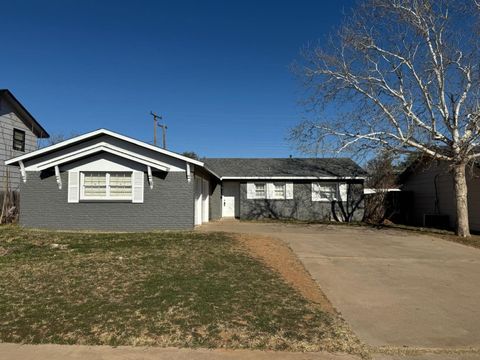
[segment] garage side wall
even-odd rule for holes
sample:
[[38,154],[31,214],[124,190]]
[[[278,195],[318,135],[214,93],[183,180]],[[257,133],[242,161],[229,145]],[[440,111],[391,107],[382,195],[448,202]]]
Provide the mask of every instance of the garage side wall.
[[68,185],[68,173],[62,171],[61,175],[63,187],[59,191],[55,175],[36,172],[27,172],[27,183],[21,183],[22,199],[20,209],[20,225],[27,227],[36,228],[86,230],[139,231],[162,229],[192,229],[194,216],[193,196],[193,181],[189,183],[186,179],[185,173],[180,172],[154,175],[153,190],[149,187],[147,176],[145,176],[144,203],[119,202],[89,202],[67,203]]
[[[332,212],[332,204],[328,202],[312,201],[312,187],[311,182],[294,182],[293,187],[293,199],[289,200],[253,199],[247,199],[247,182],[240,183],[240,219],[247,219],[277,218],[290,219],[294,219],[304,221],[333,221],[334,219]],[[361,200],[363,189],[363,183],[350,184],[357,200]],[[354,221],[362,221],[364,211],[362,200],[359,207],[354,213]]]
[[222,216],[222,210],[221,187],[221,183],[217,181],[211,177],[210,182],[210,220],[217,220],[221,218]]

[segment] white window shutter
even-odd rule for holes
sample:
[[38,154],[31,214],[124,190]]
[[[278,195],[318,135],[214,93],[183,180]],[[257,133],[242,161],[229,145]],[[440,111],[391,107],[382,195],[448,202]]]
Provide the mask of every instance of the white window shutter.
[[144,201],[144,172],[140,171],[133,171],[132,178],[132,202],[135,203],[143,203]]
[[348,193],[348,184],[346,183],[340,183],[339,186],[339,193],[340,199],[337,199],[340,201],[345,202],[349,199],[347,199]]
[[247,184],[247,199],[255,199],[255,193],[256,195],[255,188],[255,184],[250,182],[248,183]]
[[288,183],[287,181],[286,186],[286,199],[293,199],[293,183]]
[[77,171],[68,171],[68,203],[78,203],[79,201],[80,183],[79,176],[79,172]]
[[315,182],[314,182],[312,184],[312,201],[319,201],[321,200],[320,191],[320,184]]

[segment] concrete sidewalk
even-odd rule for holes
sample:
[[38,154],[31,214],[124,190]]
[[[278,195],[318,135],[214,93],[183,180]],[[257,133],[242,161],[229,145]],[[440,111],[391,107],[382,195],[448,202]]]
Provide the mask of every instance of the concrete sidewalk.
[[238,350],[179,349],[175,348],[141,347],[134,347],[122,346],[113,348],[108,346],[57,345],[30,345],[8,344],[0,344],[0,360],[76,360],[80,359],[97,360],[111,360],[115,359],[128,360],[210,360],[297,360],[358,360],[358,358],[350,355],[323,353],[307,353],[273,352]]
[[[346,354],[316,353],[305,353],[262,351],[238,350],[179,349],[175,348],[139,347],[119,346],[121,347],[97,346],[69,345],[27,345],[0,343],[0,360],[7,360],[111,360],[238,360],[362,360],[358,357]],[[390,356],[378,354],[373,356],[372,360],[480,360],[480,354],[425,354],[414,356]]]

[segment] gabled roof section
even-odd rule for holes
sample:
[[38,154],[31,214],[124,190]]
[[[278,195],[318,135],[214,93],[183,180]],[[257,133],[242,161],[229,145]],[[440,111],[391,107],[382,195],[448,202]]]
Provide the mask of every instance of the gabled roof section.
[[348,158],[209,158],[204,159],[205,165],[219,175],[222,179],[276,179],[316,179],[356,178],[361,179],[366,177],[366,172],[352,160]]
[[5,161],[5,165],[12,165],[20,162],[21,161],[26,161],[40,156],[45,155],[70,146],[77,144],[105,135],[128,142],[147,149],[191,163],[200,166],[204,166],[203,162],[193,159],[184,156],[146,143],[142,141],[131,138],[106,129],[100,129],[78,136],[44,148]]
[[13,106],[15,110],[19,113],[20,117],[38,138],[49,138],[50,136],[48,133],[40,124],[34,117],[16,98],[8,89],[0,89],[0,97],[5,99]]

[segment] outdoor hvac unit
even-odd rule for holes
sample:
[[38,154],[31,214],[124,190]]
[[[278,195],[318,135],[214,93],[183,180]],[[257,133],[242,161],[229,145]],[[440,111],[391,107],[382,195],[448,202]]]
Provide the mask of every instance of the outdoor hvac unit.
[[424,214],[424,219],[423,223],[424,227],[443,229],[448,229],[450,226],[449,220],[449,216],[448,215],[436,214]]

